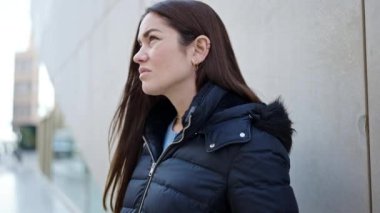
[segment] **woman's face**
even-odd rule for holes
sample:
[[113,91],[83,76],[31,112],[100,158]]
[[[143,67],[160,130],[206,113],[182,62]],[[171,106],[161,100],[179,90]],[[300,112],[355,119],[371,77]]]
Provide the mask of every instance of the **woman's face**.
[[178,91],[183,91],[183,89],[190,85],[195,85],[196,73],[191,63],[193,50],[192,45],[185,47],[179,43],[180,37],[179,33],[168,25],[164,19],[158,15],[153,13],[148,13],[141,22],[138,35],[138,41],[141,46],[139,51],[133,57],[134,62],[139,64],[139,77],[142,83],[142,89],[145,94],[152,95],[163,95],[167,96]]

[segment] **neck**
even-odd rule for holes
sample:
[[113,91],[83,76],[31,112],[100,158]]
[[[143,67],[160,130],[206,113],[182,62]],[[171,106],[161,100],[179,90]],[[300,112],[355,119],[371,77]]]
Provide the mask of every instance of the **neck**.
[[168,97],[168,98],[175,108],[177,113],[177,118],[182,118],[189,107],[192,101],[192,100],[196,94],[196,90],[192,91],[190,91],[188,90],[187,92],[181,95],[179,94],[175,97]]
[[175,92],[164,95],[168,98],[175,108],[177,112],[177,118],[175,122],[175,128],[176,126],[178,127],[174,129],[182,129],[182,123],[181,121],[186,111],[189,107],[193,99],[196,94],[196,87],[195,82],[192,84],[185,85],[179,88],[175,88]]

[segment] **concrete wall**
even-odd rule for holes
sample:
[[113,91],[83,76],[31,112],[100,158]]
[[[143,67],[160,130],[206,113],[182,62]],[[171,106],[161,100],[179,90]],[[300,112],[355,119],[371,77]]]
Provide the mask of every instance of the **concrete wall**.
[[237,56],[245,76],[250,84],[265,100],[271,101],[281,94],[289,110],[297,131],[294,140],[294,148],[291,154],[292,166],[291,177],[301,212],[369,212],[368,154],[365,127],[365,92],[362,7],[361,2],[356,0],[342,1],[323,0],[319,1],[238,1],[232,5],[229,1],[208,1],[217,11],[223,19],[230,33]]
[[116,0],[71,1],[59,0],[33,0],[31,5],[34,38],[40,55],[41,62],[45,63],[53,82],[56,92],[56,99],[63,111],[66,123],[72,128],[77,142],[91,171],[99,184],[103,187],[109,164],[107,138],[109,125],[121,94],[127,74],[127,67],[131,46],[140,15],[144,5],[138,1]]
[[[380,126],[379,116],[380,112],[376,89],[379,81],[379,30],[379,16],[375,13],[380,5],[374,0],[366,0],[366,16],[368,33],[366,41],[363,31],[364,25],[362,2],[357,0],[283,1],[264,0],[260,1],[238,1],[204,0],[216,10],[224,21],[227,28],[243,73],[252,88],[266,101],[274,100],[280,94],[284,100],[297,131],[291,156],[292,164],[291,177],[301,212],[370,212],[369,158],[372,163],[372,197],[379,200],[380,171],[374,167],[379,160],[379,144],[380,138],[376,131]],[[127,73],[127,67],[133,38],[142,9],[151,1],[104,0],[84,1],[79,2],[59,0],[32,0],[33,22],[36,46],[52,77],[56,89],[57,99],[65,114],[67,123],[72,127],[86,160],[99,183],[103,184],[108,167],[107,140],[108,125],[115,110]],[[371,141],[367,140],[366,117],[367,106],[365,53],[368,57],[368,68],[369,126]],[[368,141],[371,146],[371,156],[368,155]],[[364,46],[365,40],[368,46],[366,53]]]

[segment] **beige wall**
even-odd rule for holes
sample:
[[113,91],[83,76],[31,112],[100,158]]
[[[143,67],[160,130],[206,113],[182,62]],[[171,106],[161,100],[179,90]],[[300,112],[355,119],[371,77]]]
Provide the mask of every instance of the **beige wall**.
[[[304,1],[236,1],[206,0],[216,10],[224,21],[229,33],[244,75],[252,88],[266,101],[274,100],[278,95],[282,96],[293,120],[297,131],[291,156],[292,164],[291,177],[301,212],[370,212],[370,193],[367,138],[366,131],[366,89],[362,2],[355,0],[340,1],[336,0]],[[139,17],[149,0],[134,1],[120,0],[107,1],[95,0],[90,3],[59,0],[32,0],[33,22],[35,40],[42,60],[46,64],[55,85],[58,101],[69,125],[73,128],[76,138],[90,168],[100,184],[103,184],[108,167],[107,142],[108,126],[117,104],[126,76],[130,50]],[[379,200],[380,171],[374,167],[379,160],[379,144],[380,138],[375,129],[379,129],[379,119],[380,110],[376,90],[379,79],[379,45],[378,16],[375,12],[379,5],[375,0],[367,0],[367,8],[367,51],[368,59],[370,131],[371,136],[372,186],[373,197]]]
[[230,33],[242,69],[251,86],[269,102],[279,95],[283,97],[293,119],[297,132],[294,139],[294,148],[291,154],[292,166],[291,177],[301,212],[369,212],[369,189],[367,159],[367,147],[364,121],[365,109],[365,86],[363,51],[362,10],[360,1],[352,0],[342,2],[329,0],[311,1],[238,1],[233,5],[229,1],[208,1],[221,15]]

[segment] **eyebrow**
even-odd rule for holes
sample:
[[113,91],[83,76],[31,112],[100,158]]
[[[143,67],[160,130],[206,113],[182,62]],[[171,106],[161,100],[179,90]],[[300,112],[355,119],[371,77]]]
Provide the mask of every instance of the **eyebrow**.
[[[153,28],[151,29],[150,29],[143,33],[143,38],[149,37],[147,36],[152,32],[157,31],[158,32],[162,32],[160,30]],[[137,40],[140,44],[141,42],[141,41],[138,37]]]

